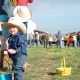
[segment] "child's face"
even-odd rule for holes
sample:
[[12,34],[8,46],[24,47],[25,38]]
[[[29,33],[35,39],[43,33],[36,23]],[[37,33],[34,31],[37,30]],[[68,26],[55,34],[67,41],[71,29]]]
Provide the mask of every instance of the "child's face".
[[13,35],[15,35],[18,31],[19,30],[15,27],[11,27],[10,29],[9,27],[9,32]]

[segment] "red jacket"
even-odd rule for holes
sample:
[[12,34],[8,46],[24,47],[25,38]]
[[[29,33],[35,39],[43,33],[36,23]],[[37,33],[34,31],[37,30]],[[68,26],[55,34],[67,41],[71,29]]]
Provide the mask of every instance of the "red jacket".
[[70,37],[66,39],[68,40],[67,41],[68,43],[73,41],[73,39],[74,38]]

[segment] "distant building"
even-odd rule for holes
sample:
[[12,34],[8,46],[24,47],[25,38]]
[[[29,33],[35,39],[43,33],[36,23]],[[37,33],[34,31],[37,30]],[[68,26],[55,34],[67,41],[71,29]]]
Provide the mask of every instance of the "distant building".
[[46,33],[46,32],[39,30],[35,29],[37,30],[34,30],[34,33],[37,32],[41,34]]

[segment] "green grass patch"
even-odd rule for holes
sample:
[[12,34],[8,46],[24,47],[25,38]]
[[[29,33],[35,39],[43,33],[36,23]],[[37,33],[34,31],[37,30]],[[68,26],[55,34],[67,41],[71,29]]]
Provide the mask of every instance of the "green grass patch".
[[[72,48],[67,47],[62,49],[56,48],[56,47],[44,48],[41,46],[38,47],[38,49],[35,45],[34,47],[29,47],[27,48],[28,52],[27,60],[28,64],[32,65],[29,67],[28,68],[26,73],[25,74],[26,77],[25,80],[79,80],[80,78],[80,48],[76,48],[70,47]],[[72,67],[72,75],[65,77],[63,77],[59,76],[56,72],[56,68],[59,67],[60,67],[60,62],[63,56],[64,58],[65,56],[66,62],[66,66],[68,66]]]

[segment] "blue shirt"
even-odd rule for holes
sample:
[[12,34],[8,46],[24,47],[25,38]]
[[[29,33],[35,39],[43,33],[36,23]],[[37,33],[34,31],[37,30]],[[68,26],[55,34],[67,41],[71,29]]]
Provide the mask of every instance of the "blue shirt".
[[12,54],[12,56],[10,53],[10,57],[13,59],[19,58],[17,57],[24,55],[22,54],[27,55],[27,49],[26,51],[27,46],[27,42],[25,41],[27,41],[26,36],[19,33],[19,32],[14,36],[10,35],[12,36],[10,36],[8,41],[9,45],[9,49],[13,49],[16,50],[16,54]]

